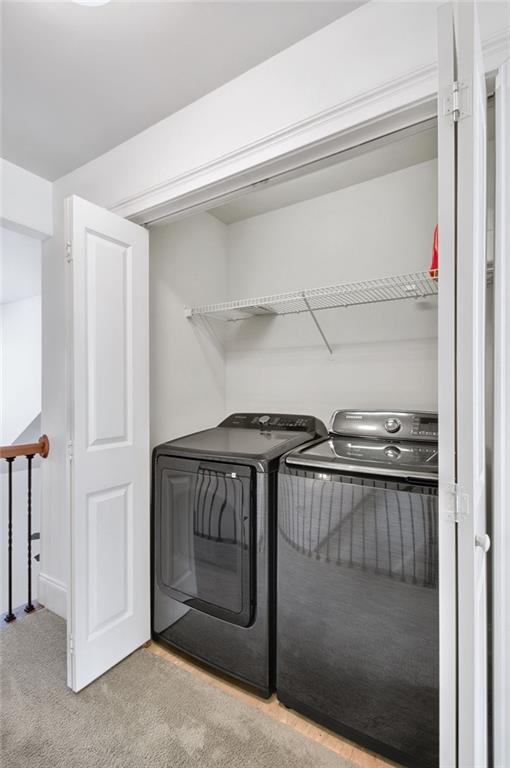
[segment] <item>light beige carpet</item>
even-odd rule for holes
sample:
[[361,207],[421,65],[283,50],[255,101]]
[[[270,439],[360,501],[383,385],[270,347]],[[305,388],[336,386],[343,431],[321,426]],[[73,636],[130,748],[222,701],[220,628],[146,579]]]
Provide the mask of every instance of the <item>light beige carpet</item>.
[[0,764],[10,768],[188,768],[351,768],[350,764],[332,752],[257,711],[143,649],[137,652],[78,694],[74,694],[66,688],[65,622],[46,610],[42,610],[0,632],[1,731]]

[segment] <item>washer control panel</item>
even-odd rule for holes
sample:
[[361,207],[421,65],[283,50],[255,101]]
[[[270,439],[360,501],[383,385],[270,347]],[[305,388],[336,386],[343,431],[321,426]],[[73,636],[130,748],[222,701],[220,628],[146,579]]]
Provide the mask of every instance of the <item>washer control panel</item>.
[[346,435],[371,438],[392,438],[400,440],[406,440],[436,442],[438,438],[438,414],[431,412],[402,412],[380,411],[357,411],[339,410],[333,414],[331,422],[330,433],[337,435]]
[[328,434],[325,425],[319,420],[314,417],[306,415],[287,414],[253,413],[236,413],[227,417],[218,427],[253,429],[265,431],[291,431],[308,432],[314,435],[321,436],[325,436]]

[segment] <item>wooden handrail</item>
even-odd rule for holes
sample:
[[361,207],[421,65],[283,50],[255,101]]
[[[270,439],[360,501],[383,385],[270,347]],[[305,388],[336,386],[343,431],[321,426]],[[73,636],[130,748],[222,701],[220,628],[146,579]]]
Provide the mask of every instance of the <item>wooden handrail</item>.
[[0,447],[0,459],[5,459],[14,458],[20,456],[39,455],[43,458],[47,457],[49,453],[50,447],[49,439],[46,435],[42,435],[37,443],[25,444],[18,444]]

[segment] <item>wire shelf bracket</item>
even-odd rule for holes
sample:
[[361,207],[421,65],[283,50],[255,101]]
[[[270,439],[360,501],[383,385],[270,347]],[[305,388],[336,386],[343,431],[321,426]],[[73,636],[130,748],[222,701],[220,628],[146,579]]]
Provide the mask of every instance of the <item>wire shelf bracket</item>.
[[333,351],[321,326],[314,312],[310,306],[309,301],[304,294],[303,298],[306,304],[310,314],[330,354],[332,355]]

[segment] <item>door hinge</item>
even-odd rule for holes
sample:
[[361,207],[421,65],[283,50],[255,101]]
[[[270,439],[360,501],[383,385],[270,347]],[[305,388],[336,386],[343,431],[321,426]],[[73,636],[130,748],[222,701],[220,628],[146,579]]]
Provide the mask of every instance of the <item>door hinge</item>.
[[68,458],[70,462],[71,462],[74,456],[74,448],[73,441],[68,441],[67,448]]
[[73,261],[72,252],[72,243],[68,241],[67,243],[66,241],[66,260],[69,264]]
[[471,114],[470,103],[470,90],[468,86],[458,81],[454,81],[451,92],[445,97],[443,113],[445,116],[452,115],[453,121],[457,122],[463,118]]
[[459,523],[469,515],[469,495],[460,488],[459,485],[454,483],[446,486],[444,489],[444,496],[446,503],[446,508],[447,518],[454,523]]
[[75,648],[73,635],[69,635],[68,638],[68,650],[71,655],[74,654]]

